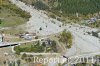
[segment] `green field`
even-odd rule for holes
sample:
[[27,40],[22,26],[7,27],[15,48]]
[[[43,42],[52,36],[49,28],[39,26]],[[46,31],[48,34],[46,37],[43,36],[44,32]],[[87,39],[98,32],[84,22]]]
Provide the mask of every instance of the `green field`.
[[38,53],[45,52],[57,52],[56,42],[54,41],[50,42],[52,43],[47,46],[43,41],[42,45],[39,41],[36,42],[32,43],[34,42],[30,43],[28,43],[18,46],[17,45],[14,49],[16,52],[16,54],[20,54],[22,52],[33,52],[37,53],[40,52]]

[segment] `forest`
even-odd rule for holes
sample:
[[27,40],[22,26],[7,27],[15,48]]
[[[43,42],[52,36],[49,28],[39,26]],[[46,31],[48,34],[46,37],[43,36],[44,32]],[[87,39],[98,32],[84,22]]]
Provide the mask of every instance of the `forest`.
[[68,14],[72,14],[79,13],[84,15],[98,13],[100,10],[100,0],[58,0],[57,3],[58,1],[58,6],[52,9],[57,10],[59,10],[63,12],[64,13]]

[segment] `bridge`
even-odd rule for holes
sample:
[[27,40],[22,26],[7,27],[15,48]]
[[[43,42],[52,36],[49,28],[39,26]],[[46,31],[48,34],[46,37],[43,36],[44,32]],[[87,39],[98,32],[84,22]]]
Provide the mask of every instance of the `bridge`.
[[47,39],[46,38],[45,36],[44,38],[36,39],[28,41],[15,42],[0,42],[0,48],[11,46],[13,46],[23,44],[31,42],[40,41],[43,39]]

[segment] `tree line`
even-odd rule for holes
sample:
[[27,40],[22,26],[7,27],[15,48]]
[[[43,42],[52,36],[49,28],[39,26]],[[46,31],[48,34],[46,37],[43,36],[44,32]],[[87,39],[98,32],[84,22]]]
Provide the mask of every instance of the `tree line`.
[[58,1],[58,6],[52,9],[57,10],[61,11],[60,10],[64,13],[67,14],[72,14],[79,13],[84,15],[96,13],[100,11],[100,0],[58,0],[57,3]]

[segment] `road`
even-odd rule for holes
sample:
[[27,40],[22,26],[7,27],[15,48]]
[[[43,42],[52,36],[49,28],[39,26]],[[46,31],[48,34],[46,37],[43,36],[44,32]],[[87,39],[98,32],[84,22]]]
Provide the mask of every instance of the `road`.
[[[85,28],[87,27],[82,28],[71,25],[67,25],[67,27],[66,27],[68,31],[69,31],[73,34],[74,38],[74,43],[71,49],[68,50],[68,52],[66,52],[66,56],[70,56],[83,54],[87,54],[96,52],[100,52],[100,45],[99,38],[97,38],[93,36],[86,34],[84,34],[88,31],[93,31],[93,29],[90,30],[90,28]],[[71,26],[70,28],[68,27]],[[77,30],[76,31],[76,29],[77,29]]]
[[30,55],[61,55],[58,53],[32,53],[26,52],[22,52],[21,55],[25,53],[25,54]]
[[14,42],[0,42],[0,47],[4,47],[9,46],[18,45],[27,43],[37,41],[41,41],[41,39],[46,39],[46,37],[38,39],[29,40],[31,41],[26,41]]

